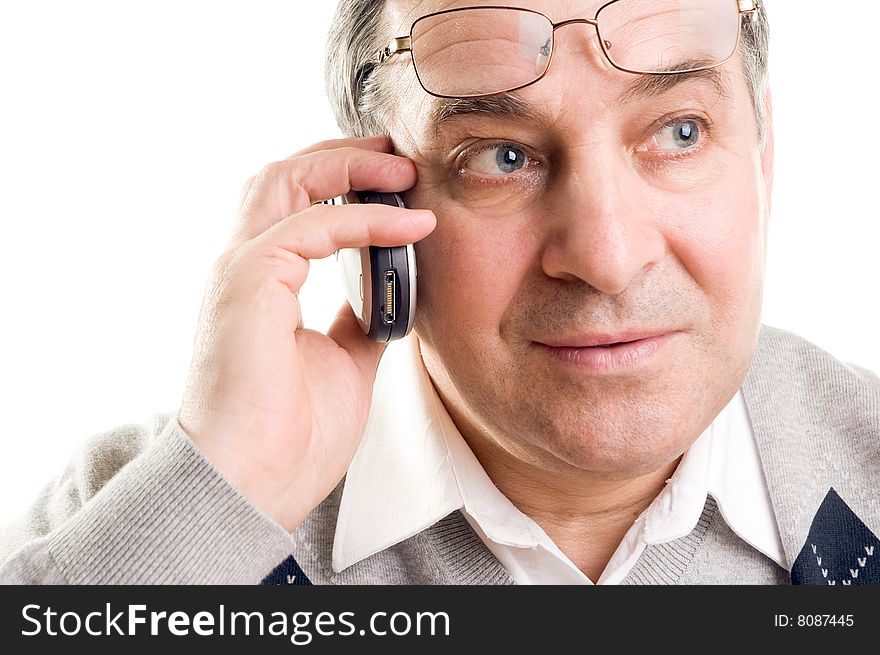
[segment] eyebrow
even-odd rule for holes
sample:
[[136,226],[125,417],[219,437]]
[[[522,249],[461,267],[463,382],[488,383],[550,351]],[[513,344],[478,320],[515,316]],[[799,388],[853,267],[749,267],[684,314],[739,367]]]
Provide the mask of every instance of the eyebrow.
[[[439,102],[432,110],[431,121],[437,134],[444,124],[459,116],[470,115],[483,115],[498,119],[507,119],[525,122],[537,122],[543,118],[543,112],[534,104],[511,92],[488,96],[471,98],[451,99],[438,98]],[[662,69],[663,75],[638,75],[636,80],[620,93],[617,99],[618,104],[629,104],[641,99],[660,96],[690,80],[707,80],[713,84],[720,96],[730,99],[727,83],[726,74],[718,68],[704,69],[695,71],[690,69],[698,68],[705,63],[696,59],[682,62],[673,67]],[[682,69],[682,73],[675,73],[675,69]]]
[[723,70],[718,67],[699,70],[691,70],[705,66],[708,62],[701,60],[687,60],[671,67],[658,69],[658,73],[666,73],[661,75],[653,74],[642,74],[618,96],[617,102],[621,104],[627,104],[640,99],[659,96],[688,81],[696,79],[702,79],[707,80],[713,84],[720,96],[726,99],[730,98],[727,81],[727,76]]
[[509,92],[490,96],[455,99],[444,99],[438,98],[439,102],[432,111],[431,121],[437,133],[443,125],[456,117],[466,115],[478,115],[489,116],[499,119],[510,119],[522,121],[534,121],[540,119],[542,113],[536,106]]

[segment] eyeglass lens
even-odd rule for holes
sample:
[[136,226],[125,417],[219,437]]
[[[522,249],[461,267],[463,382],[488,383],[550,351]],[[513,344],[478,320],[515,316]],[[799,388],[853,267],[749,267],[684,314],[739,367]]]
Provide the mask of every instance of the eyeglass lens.
[[[423,17],[413,25],[411,46],[416,71],[425,90],[438,95],[464,97],[498,93],[531,84],[547,72],[554,43],[554,28],[549,19],[538,13],[517,8],[473,7]],[[711,67],[728,59],[735,52],[739,31],[739,13],[737,0],[619,0],[603,7],[597,16],[599,37],[604,52],[615,67],[635,73],[653,73],[673,70],[680,71]]]

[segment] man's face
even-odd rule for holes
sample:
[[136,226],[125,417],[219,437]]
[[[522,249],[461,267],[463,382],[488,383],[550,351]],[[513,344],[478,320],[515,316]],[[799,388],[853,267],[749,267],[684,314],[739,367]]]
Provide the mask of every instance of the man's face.
[[[760,320],[772,148],[760,149],[753,106],[739,56],[713,72],[659,86],[608,66],[596,46],[595,28],[581,24],[558,29],[552,66],[544,79],[511,95],[520,101],[515,112],[491,105],[484,111],[452,114],[437,124],[437,111],[449,102],[431,97],[419,86],[408,58],[399,57],[393,75],[399,97],[390,131],[399,153],[416,161],[420,183],[406,195],[407,206],[431,208],[439,218],[435,233],[417,245],[419,279],[416,329],[426,366],[451,415],[470,441],[491,442],[517,457],[544,466],[570,466],[608,480],[652,471],[673,461],[695,440],[740,387],[754,353]],[[539,10],[555,21],[594,16],[600,2],[525,0],[506,4]],[[486,3],[400,0],[390,6],[390,22],[404,34],[415,17],[443,9]],[[660,340],[613,349],[586,348],[594,337],[634,338],[645,335],[666,335]],[[651,343],[660,347],[647,357],[632,357]]]

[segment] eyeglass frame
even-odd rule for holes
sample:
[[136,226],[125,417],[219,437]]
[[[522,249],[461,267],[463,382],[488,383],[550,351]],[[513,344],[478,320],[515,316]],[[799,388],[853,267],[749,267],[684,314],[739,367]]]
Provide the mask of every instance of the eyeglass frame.
[[555,23],[547,16],[539,11],[527,8],[495,5],[461,7],[434,12],[417,18],[411,25],[409,35],[392,38],[389,45],[375,54],[374,65],[380,65],[392,57],[409,51],[417,79],[425,92],[434,97],[449,99],[483,98],[504,93],[510,93],[535,84],[545,77],[549,71],[556,48],[551,47],[547,64],[542,74],[532,81],[515,87],[486,94],[475,94],[460,96],[438,94],[425,87],[418,70],[412,48],[412,33],[416,24],[423,20],[441,15],[476,9],[503,9],[536,14],[544,18],[552,26],[551,39],[555,47],[555,33],[558,28],[573,24],[588,24],[595,28],[603,55],[612,67],[623,72],[639,75],[678,75],[713,69],[723,65],[734,57],[739,47],[742,33],[742,17],[748,14],[753,22],[757,19],[757,13],[761,8],[761,4],[756,0],[730,0],[737,3],[740,18],[737,22],[737,36],[733,52],[724,60],[709,66],[683,70],[655,71],[637,71],[625,68],[614,63],[609,54],[599,29],[598,18],[602,11],[608,7],[624,0],[611,0],[598,8],[593,19],[583,18],[569,19]]

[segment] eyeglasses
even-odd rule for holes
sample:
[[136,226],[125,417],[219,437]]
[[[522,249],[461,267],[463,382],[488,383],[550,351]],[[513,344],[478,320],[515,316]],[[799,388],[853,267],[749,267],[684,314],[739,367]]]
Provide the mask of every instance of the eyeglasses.
[[598,35],[598,43],[605,58],[614,68],[632,74],[663,75],[695,72],[721,66],[734,56],[739,43],[742,18],[755,19],[760,6],[755,0],[613,0],[600,8],[593,19],[579,18],[556,23],[540,12],[528,9],[497,6],[466,7],[436,12],[419,18],[412,24],[409,35],[395,38],[376,57],[379,64],[398,54],[410,52],[418,80],[428,94],[446,98],[471,98],[518,90],[542,79],[548,71],[554,51],[556,29],[573,24],[593,25]]

